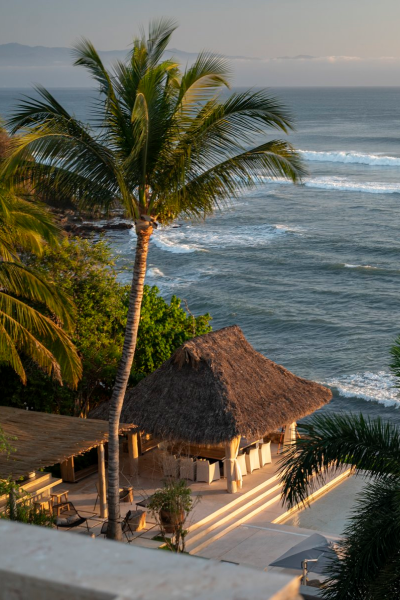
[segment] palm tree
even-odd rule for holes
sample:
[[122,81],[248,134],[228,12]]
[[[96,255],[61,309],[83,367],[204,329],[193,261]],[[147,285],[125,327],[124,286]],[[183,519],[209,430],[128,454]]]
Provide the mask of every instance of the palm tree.
[[296,444],[285,451],[280,467],[283,486],[282,496],[290,506],[305,502],[308,495],[317,485],[325,482],[328,473],[342,468],[344,464],[351,466],[356,473],[362,473],[367,479],[366,486],[358,496],[349,524],[346,529],[337,556],[332,562],[328,570],[329,576],[322,597],[331,600],[387,600],[400,597],[400,432],[396,425],[378,419],[367,419],[360,415],[345,414],[330,416],[316,415],[306,424],[298,425],[302,435]]
[[[95,130],[73,118],[44,88],[36,88],[40,98],[25,100],[10,122],[13,132],[26,129],[8,166],[11,172],[16,164],[25,163],[24,176],[28,174],[40,185],[51,185],[86,206],[107,209],[118,201],[134,221],[137,236],[136,249],[124,346],[110,405],[109,464],[109,520],[108,537],[120,539],[119,504],[118,423],[135,351],[150,238],[158,222],[169,223],[179,215],[202,218],[212,213],[214,209],[266,177],[285,177],[297,183],[304,172],[299,156],[285,140],[264,141],[266,131],[271,128],[286,133],[292,128],[291,117],[286,109],[265,91],[250,91],[235,93],[224,99],[218,93],[228,86],[229,70],[224,58],[204,52],[182,73],[176,61],[162,58],[176,25],[171,21],[162,19],[151,23],[148,35],[135,40],[126,61],[116,63],[111,71],[106,69],[92,44],[84,39],[75,49],[76,64],[85,67],[99,86],[100,98],[93,116],[98,119]],[[256,148],[251,146],[256,136],[264,138]],[[25,161],[30,152],[35,156],[36,164]]]
[[[21,354],[35,362],[41,369],[60,383],[64,381],[74,388],[81,377],[81,364],[75,348],[61,325],[67,328],[71,325],[73,310],[72,304],[67,298],[20,261],[19,252],[41,255],[45,244],[57,244],[59,232],[46,211],[38,203],[24,197],[20,197],[0,173],[0,362],[9,366],[18,374],[22,381],[26,384],[26,375],[21,358]],[[2,149],[9,145],[0,127],[0,137],[3,142]],[[41,306],[48,314],[40,311]],[[26,190],[18,190],[26,195]]]

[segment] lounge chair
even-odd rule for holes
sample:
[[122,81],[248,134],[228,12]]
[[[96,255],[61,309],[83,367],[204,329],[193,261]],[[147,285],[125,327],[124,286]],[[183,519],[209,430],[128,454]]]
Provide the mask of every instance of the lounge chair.
[[[82,525],[85,524],[85,525],[89,534],[90,532],[88,522],[88,518],[81,516],[71,501],[69,501],[60,505],[54,505],[52,510],[58,512],[58,515],[55,519],[55,524],[57,529],[64,529],[69,530]],[[64,511],[61,509],[65,507]]]

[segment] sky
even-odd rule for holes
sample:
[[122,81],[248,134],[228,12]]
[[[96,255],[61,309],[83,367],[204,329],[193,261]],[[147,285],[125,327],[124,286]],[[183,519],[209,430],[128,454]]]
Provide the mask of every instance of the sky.
[[[319,82],[323,85],[350,85],[353,80],[356,85],[400,85],[400,39],[398,35],[398,26],[400,22],[400,0],[291,0],[11,0],[0,0],[0,44],[15,42],[35,46],[70,46],[81,36],[89,37],[98,49],[111,50],[127,48],[141,24],[146,25],[151,18],[162,16],[173,17],[180,23],[171,43],[174,47],[187,52],[197,52],[205,48],[229,56],[241,56],[263,60],[253,61],[244,67],[238,60],[235,69],[238,84],[263,85],[268,78],[277,84],[314,85]],[[303,54],[314,58],[289,59]],[[277,57],[279,64],[271,64]]]

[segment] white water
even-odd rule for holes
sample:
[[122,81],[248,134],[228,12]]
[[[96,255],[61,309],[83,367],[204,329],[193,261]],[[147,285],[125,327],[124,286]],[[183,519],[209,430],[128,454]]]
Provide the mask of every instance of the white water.
[[257,247],[268,245],[280,236],[289,234],[300,233],[305,230],[301,228],[287,226],[282,224],[276,225],[264,224],[252,226],[237,226],[234,230],[222,227],[218,229],[212,225],[202,228],[185,224],[180,227],[161,227],[152,235],[152,242],[161,250],[177,254],[192,253],[197,251],[206,252],[210,249],[220,248]]
[[[330,177],[316,177],[305,180],[303,184],[305,187],[331,191],[360,192],[376,194],[391,194],[400,193],[400,183],[391,183],[364,181],[361,182],[337,176],[332,176]],[[263,184],[272,185],[291,185],[288,181],[280,178],[274,179],[267,177],[261,177]]]
[[378,267],[373,266],[369,265],[351,264],[344,263],[343,265],[345,268],[356,269],[378,269]]
[[356,397],[368,401],[375,401],[385,406],[400,407],[400,401],[399,390],[394,387],[395,383],[395,379],[389,372],[381,371],[376,373],[368,372],[354,374],[327,380],[326,384],[333,388],[335,388],[340,396],[348,398]]
[[400,158],[396,157],[388,156],[377,154],[362,153],[354,151],[338,151],[323,152],[304,150],[299,150],[299,152],[305,160],[316,162],[332,162],[350,164],[361,164],[375,166],[400,167]]
[[321,177],[311,179],[305,182],[305,187],[337,191],[358,192],[363,192],[375,194],[389,194],[400,193],[400,183],[363,182],[356,182],[340,177]]

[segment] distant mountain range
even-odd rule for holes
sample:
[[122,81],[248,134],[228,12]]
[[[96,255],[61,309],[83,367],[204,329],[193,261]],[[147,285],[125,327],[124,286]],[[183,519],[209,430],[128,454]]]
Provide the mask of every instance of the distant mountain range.
[[[363,58],[351,56],[316,56],[304,54],[293,56],[283,56],[272,58],[261,58],[241,56],[227,56],[231,63],[234,75],[233,84],[237,86],[267,86],[271,87],[292,86],[400,86],[400,59],[395,57],[371,58]],[[47,87],[93,87],[93,81],[84,69],[73,67],[74,56],[71,48],[60,47],[30,46],[17,43],[0,44],[0,87],[30,87],[34,83],[40,83]],[[165,53],[167,57],[174,57],[184,65],[192,63],[198,54],[172,48]],[[98,51],[107,66],[117,59],[123,60],[130,49],[120,50]]]
[[[9,43],[7,44],[0,44],[0,67],[40,67],[71,66],[73,61],[73,52],[71,48],[59,47],[31,46],[15,43]],[[99,51],[99,54],[105,62],[111,62],[114,60],[123,59],[127,54],[129,49],[121,50]],[[198,55],[195,53],[189,53],[174,48],[167,51],[166,55],[174,56],[183,61],[193,60]]]

